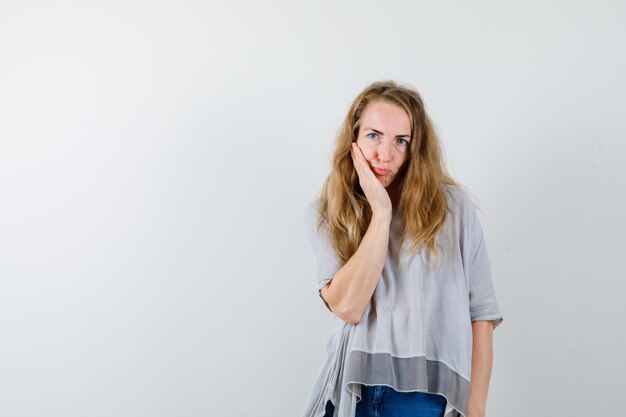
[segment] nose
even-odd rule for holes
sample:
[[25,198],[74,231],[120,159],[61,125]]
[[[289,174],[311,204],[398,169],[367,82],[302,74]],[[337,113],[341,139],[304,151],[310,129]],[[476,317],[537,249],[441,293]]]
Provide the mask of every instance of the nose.
[[382,162],[388,162],[391,158],[392,152],[390,143],[382,143],[378,149],[378,159]]

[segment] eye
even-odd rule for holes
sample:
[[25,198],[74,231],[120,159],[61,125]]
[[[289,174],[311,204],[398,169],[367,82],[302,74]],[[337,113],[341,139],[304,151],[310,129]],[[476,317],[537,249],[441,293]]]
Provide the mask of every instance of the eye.
[[377,135],[379,134],[374,133],[370,133],[365,136],[371,139],[375,139],[376,138],[369,135],[379,136]]
[[403,138],[399,138],[399,141],[403,141],[405,142],[400,144],[405,145],[409,143],[406,139]]

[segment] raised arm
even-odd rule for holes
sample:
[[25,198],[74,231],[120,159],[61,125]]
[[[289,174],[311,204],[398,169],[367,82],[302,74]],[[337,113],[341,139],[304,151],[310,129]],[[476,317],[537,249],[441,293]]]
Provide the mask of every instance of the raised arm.
[[378,283],[385,261],[388,249],[391,214],[386,212],[381,214],[375,213],[365,234],[357,250],[344,266],[340,268],[329,283],[321,289],[320,294],[333,313],[346,322],[353,323],[359,322],[365,309],[371,298]]
[[373,216],[366,232],[357,250],[344,266],[337,272],[331,281],[321,290],[320,294],[332,311],[343,320],[350,323],[355,323],[359,322],[365,309],[371,298],[380,278],[387,254],[389,241],[389,232],[392,214],[392,207],[390,198],[386,190],[371,170],[361,150],[357,144],[353,143],[351,153],[355,168],[359,177],[360,184],[372,208]]

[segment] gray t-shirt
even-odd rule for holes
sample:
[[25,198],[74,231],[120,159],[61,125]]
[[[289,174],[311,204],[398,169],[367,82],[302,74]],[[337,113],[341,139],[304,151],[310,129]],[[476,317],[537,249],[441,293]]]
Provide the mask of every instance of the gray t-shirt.
[[[389,249],[378,284],[359,322],[355,324],[345,322],[333,314],[332,326],[326,345],[326,359],[319,369],[301,417],[324,417],[326,401],[331,400],[335,408],[335,417],[351,417],[355,416],[356,402],[361,400],[361,385],[388,385],[399,391],[421,391],[443,395],[448,400],[444,417],[458,417],[465,414],[469,396],[472,346],[472,320],[493,320],[494,330],[503,320],[498,305],[491,276],[491,265],[476,208],[467,193],[460,187],[444,184],[449,211],[443,227],[451,231],[451,247],[441,232],[438,241],[447,253],[439,270],[429,271],[429,255],[421,257],[419,252],[407,257],[400,243],[401,220],[394,209],[390,226]],[[341,266],[328,237],[328,226],[324,221],[319,232],[315,227],[320,199],[315,199],[306,206],[303,218],[317,292],[328,283]]]

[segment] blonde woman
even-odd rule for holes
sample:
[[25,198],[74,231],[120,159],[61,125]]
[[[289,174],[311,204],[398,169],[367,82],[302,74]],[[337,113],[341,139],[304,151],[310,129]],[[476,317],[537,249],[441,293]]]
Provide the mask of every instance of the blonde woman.
[[316,285],[325,306],[335,316],[326,347],[327,355],[314,382],[301,417],[480,417],[484,417],[493,355],[493,331],[503,320],[492,283],[490,262],[477,211],[467,191],[446,173],[438,138],[419,94],[412,88],[390,81],[368,85],[353,102],[337,136],[331,170],[318,197],[306,206],[304,220]]

